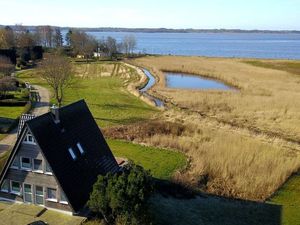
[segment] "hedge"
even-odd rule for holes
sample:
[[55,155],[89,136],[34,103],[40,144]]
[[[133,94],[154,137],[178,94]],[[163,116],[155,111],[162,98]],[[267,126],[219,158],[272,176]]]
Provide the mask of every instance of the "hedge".
[[6,99],[4,100],[0,100],[0,106],[5,106],[9,107],[18,106],[25,106],[27,103],[27,101],[18,101],[11,99]]

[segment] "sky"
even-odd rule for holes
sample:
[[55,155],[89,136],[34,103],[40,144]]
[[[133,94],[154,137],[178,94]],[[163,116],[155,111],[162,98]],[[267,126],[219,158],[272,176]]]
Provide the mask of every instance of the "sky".
[[48,25],[78,27],[115,27],[138,28],[184,28],[207,29],[257,29],[280,30],[300,30],[300,0],[0,0],[0,24],[5,25],[21,24],[26,25]]

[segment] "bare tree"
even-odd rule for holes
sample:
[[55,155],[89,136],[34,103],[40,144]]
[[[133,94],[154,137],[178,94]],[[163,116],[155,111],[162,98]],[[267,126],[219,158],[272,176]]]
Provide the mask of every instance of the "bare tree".
[[80,54],[82,54],[86,59],[90,58],[97,47],[97,42],[94,37],[93,37],[89,35],[84,32],[78,31],[73,31],[70,35],[70,43],[72,48],[75,55]]
[[126,55],[131,54],[132,54],[135,48],[137,43],[136,40],[135,36],[133,35],[128,35],[124,37],[123,40],[122,44],[124,51]]
[[17,90],[16,81],[17,80],[11,77],[4,77],[0,79],[0,94],[1,98],[5,97],[7,93],[8,92]]
[[53,38],[54,44],[55,47],[58,48],[62,47],[63,45],[63,39],[62,34],[60,28],[56,28],[55,31]]
[[15,45],[15,39],[13,30],[8,26],[7,25],[4,29],[0,29],[0,48],[4,49],[8,49],[14,47]]
[[107,36],[106,43],[107,48],[109,57],[113,57],[111,56],[117,52],[117,43],[116,39],[113,38],[109,36],[108,38]]
[[53,28],[52,30],[51,26],[40,26],[38,27],[37,27],[36,31],[38,34],[39,39],[40,37],[40,43],[43,45],[41,46],[48,47],[52,47],[53,33]]
[[61,56],[55,55],[49,55],[49,56],[42,64],[40,68],[41,73],[41,77],[48,83],[53,90],[54,92],[54,96],[57,102],[59,107],[60,107],[64,98],[64,92],[67,87],[71,85],[74,78],[72,66],[67,58]]
[[2,76],[8,76],[13,72],[14,72],[15,67],[14,66],[11,62],[9,58],[8,57],[0,56],[0,78],[2,74]]

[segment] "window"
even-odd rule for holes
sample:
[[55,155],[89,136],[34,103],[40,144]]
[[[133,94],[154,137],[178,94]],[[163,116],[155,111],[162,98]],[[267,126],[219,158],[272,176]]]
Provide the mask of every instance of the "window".
[[67,198],[66,197],[64,193],[63,192],[62,190],[60,193],[60,203],[64,204],[68,204]]
[[1,191],[4,192],[9,192],[9,181],[6,179],[5,179],[2,184],[1,187]]
[[56,191],[56,189],[51,188],[47,188],[47,200],[49,201],[53,201],[57,202]]
[[20,183],[15,181],[11,181],[11,193],[15,194],[20,195],[21,191],[21,187]]
[[73,160],[77,160],[75,159],[77,158],[72,148],[69,148],[68,150]]
[[24,139],[24,143],[33,144],[35,144],[35,142],[34,138],[30,132],[28,132]]
[[21,158],[21,168],[25,170],[31,170],[32,169],[31,160],[30,158],[22,157]]
[[42,160],[38,159],[34,159],[33,163],[34,165],[34,172],[38,172],[42,173],[43,171]]
[[24,202],[31,203],[32,203],[32,186],[29,184],[24,184]]
[[77,143],[77,146],[79,150],[82,155],[85,153],[80,143]]
[[18,169],[19,169],[19,162],[18,158],[15,158],[11,166],[11,168]]
[[46,172],[45,173],[49,175],[52,175],[52,170],[49,164],[48,163],[47,161],[46,163],[45,170]]
[[35,203],[39,205],[44,205],[44,196],[43,187],[41,186],[35,186]]

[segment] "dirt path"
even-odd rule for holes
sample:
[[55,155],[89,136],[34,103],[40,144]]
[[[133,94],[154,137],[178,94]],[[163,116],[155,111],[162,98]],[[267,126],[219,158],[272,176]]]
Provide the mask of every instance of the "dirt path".
[[[35,85],[34,87],[39,94],[41,98],[40,102],[36,102],[33,109],[31,110],[30,114],[33,114],[37,116],[41,115],[47,112],[48,112],[49,108],[50,95],[48,90],[46,88],[39,86]],[[9,148],[13,146],[17,138],[17,128],[15,128],[11,133],[7,135],[4,139],[0,140],[0,155],[4,152],[8,150]]]

